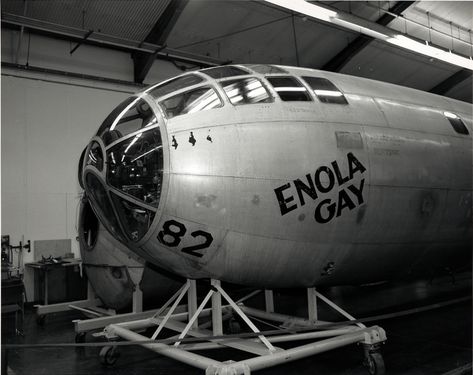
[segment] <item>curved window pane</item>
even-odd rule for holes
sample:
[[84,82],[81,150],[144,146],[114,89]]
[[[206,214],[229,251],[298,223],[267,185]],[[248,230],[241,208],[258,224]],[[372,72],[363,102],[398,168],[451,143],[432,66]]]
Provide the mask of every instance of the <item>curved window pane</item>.
[[250,74],[249,72],[240,68],[232,66],[219,66],[221,67],[216,67],[203,70],[202,69],[202,73],[204,73],[215,79],[223,78],[242,75],[246,75]]
[[100,137],[101,137],[110,126],[113,122],[126,107],[135,100],[136,100],[136,97],[130,97],[126,99],[115,108],[106,118],[101,125],[96,135]]
[[91,165],[95,167],[102,172],[103,168],[103,155],[101,147],[98,142],[92,142],[92,143],[88,153],[87,158],[86,165]]
[[299,81],[292,77],[266,77],[269,82],[271,83],[275,90],[283,101],[312,101],[307,90]]
[[156,124],[157,120],[152,110],[146,101],[135,97],[120,104],[107,118],[102,125],[99,133],[106,146],[131,133]]
[[244,78],[246,79],[241,79],[225,81],[220,83],[227,95],[231,103],[235,105],[271,102],[272,98],[263,85],[258,79],[254,78]]
[[309,85],[313,89],[315,94],[322,103],[343,104],[348,104],[347,100],[341,91],[331,82],[327,79],[319,77],[302,77]]
[[185,92],[164,100],[159,103],[164,110],[168,118],[171,118],[180,115],[221,107],[223,104],[214,89],[210,87],[203,87]]
[[256,65],[248,65],[248,67],[257,73],[264,74],[287,74],[289,73],[285,70],[275,66],[269,65],[262,65],[258,64]]
[[111,195],[114,205],[117,210],[119,217],[127,236],[134,241],[139,241],[147,232],[154,218],[155,213],[128,201],[123,199],[112,193]]
[[175,91],[188,87],[195,85],[204,81],[203,77],[193,74],[189,74],[184,76],[178,77],[160,85],[149,91],[148,93],[155,98],[159,98],[168,94]]
[[158,207],[161,192],[163,161],[163,156],[161,135],[159,129],[156,128],[131,137],[109,149],[107,153],[108,166],[107,173],[107,180],[109,184],[122,191],[154,207]]
[[104,187],[100,181],[96,176],[89,172],[86,176],[86,184],[87,190],[92,200],[95,204],[93,206],[96,210],[97,215],[104,226],[116,237],[120,240],[123,241],[120,228],[111,204]]

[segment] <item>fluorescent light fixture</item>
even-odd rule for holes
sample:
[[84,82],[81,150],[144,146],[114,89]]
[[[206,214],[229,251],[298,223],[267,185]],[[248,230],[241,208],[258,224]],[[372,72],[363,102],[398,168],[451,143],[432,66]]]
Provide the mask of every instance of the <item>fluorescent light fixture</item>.
[[473,61],[472,57],[468,58],[439,48],[428,45],[428,43],[420,42],[400,34],[396,31],[384,26],[379,25],[372,22],[344,12],[336,12],[321,6],[302,0],[264,0],[267,2],[312,18],[317,19],[337,25],[350,30],[364,34],[410,51],[468,69],[473,71]]
[[314,18],[329,22],[331,22],[331,18],[337,17],[337,12],[307,2],[303,0],[265,0],[268,2],[281,7],[293,10],[294,11]]
[[353,23],[353,22],[338,18],[332,18],[330,22],[343,27],[377,39],[385,39],[389,37],[387,35],[364,26]]
[[445,50],[422,43],[407,37],[403,35],[398,34],[393,37],[386,39],[387,42],[395,45],[439,60],[468,69],[473,70],[473,62],[472,60]]

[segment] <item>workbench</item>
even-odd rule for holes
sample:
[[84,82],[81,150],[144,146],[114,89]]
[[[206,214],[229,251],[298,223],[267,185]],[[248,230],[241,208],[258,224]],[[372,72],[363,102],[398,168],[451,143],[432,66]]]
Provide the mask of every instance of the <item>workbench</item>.
[[74,259],[65,259],[61,260],[56,263],[52,262],[36,262],[26,263],[25,266],[34,270],[35,301],[42,301],[43,306],[51,303],[56,303],[86,298],[87,294],[87,283],[86,276],[82,277],[80,270],[81,259],[72,258]]

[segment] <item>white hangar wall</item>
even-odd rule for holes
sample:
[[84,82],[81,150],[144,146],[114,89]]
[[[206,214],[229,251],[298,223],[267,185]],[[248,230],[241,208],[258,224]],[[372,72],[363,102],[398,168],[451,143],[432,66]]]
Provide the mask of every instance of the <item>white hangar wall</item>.
[[[2,234],[9,234],[13,245],[22,240],[32,240],[32,252],[23,251],[23,264],[34,260],[34,240],[71,239],[73,253],[78,257],[77,226],[78,206],[82,191],[77,180],[77,170],[80,154],[103,120],[113,108],[133,92],[137,91],[137,86],[109,83],[97,80],[73,78],[47,73],[42,73],[3,67],[1,81],[1,193]],[[69,57],[70,43],[31,35],[29,65],[33,66],[128,81],[132,81],[133,65],[129,54],[92,47],[82,46],[77,50],[82,52]],[[2,30],[2,62],[13,62],[18,33]],[[150,79],[158,81],[181,72],[171,64],[166,62],[156,61]],[[32,273],[25,269],[25,283],[28,299],[33,300],[33,286]],[[22,56],[17,63],[26,64]]]

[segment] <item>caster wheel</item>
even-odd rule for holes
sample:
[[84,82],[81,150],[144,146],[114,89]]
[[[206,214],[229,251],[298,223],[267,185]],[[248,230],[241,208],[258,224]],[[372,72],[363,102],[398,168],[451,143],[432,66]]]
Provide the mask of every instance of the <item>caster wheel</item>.
[[100,354],[100,359],[102,364],[106,366],[113,366],[116,362],[119,356],[118,349],[117,351],[116,346],[106,346],[101,349],[99,356]]
[[237,319],[232,318],[228,321],[228,325],[229,333],[232,334],[238,334],[242,331],[240,323],[236,320]]
[[84,332],[80,332],[82,333],[77,333],[75,337],[75,342],[78,343],[85,343],[86,333]]
[[370,375],[384,375],[385,373],[385,366],[383,358],[381,354],[376,352],[374,353],[369,353],[365,360],[365,365],[367,368]]
[[36,317],[36,321],[37,325],[42,326],[44,326],[46,319],[46,315],[39,315]]

